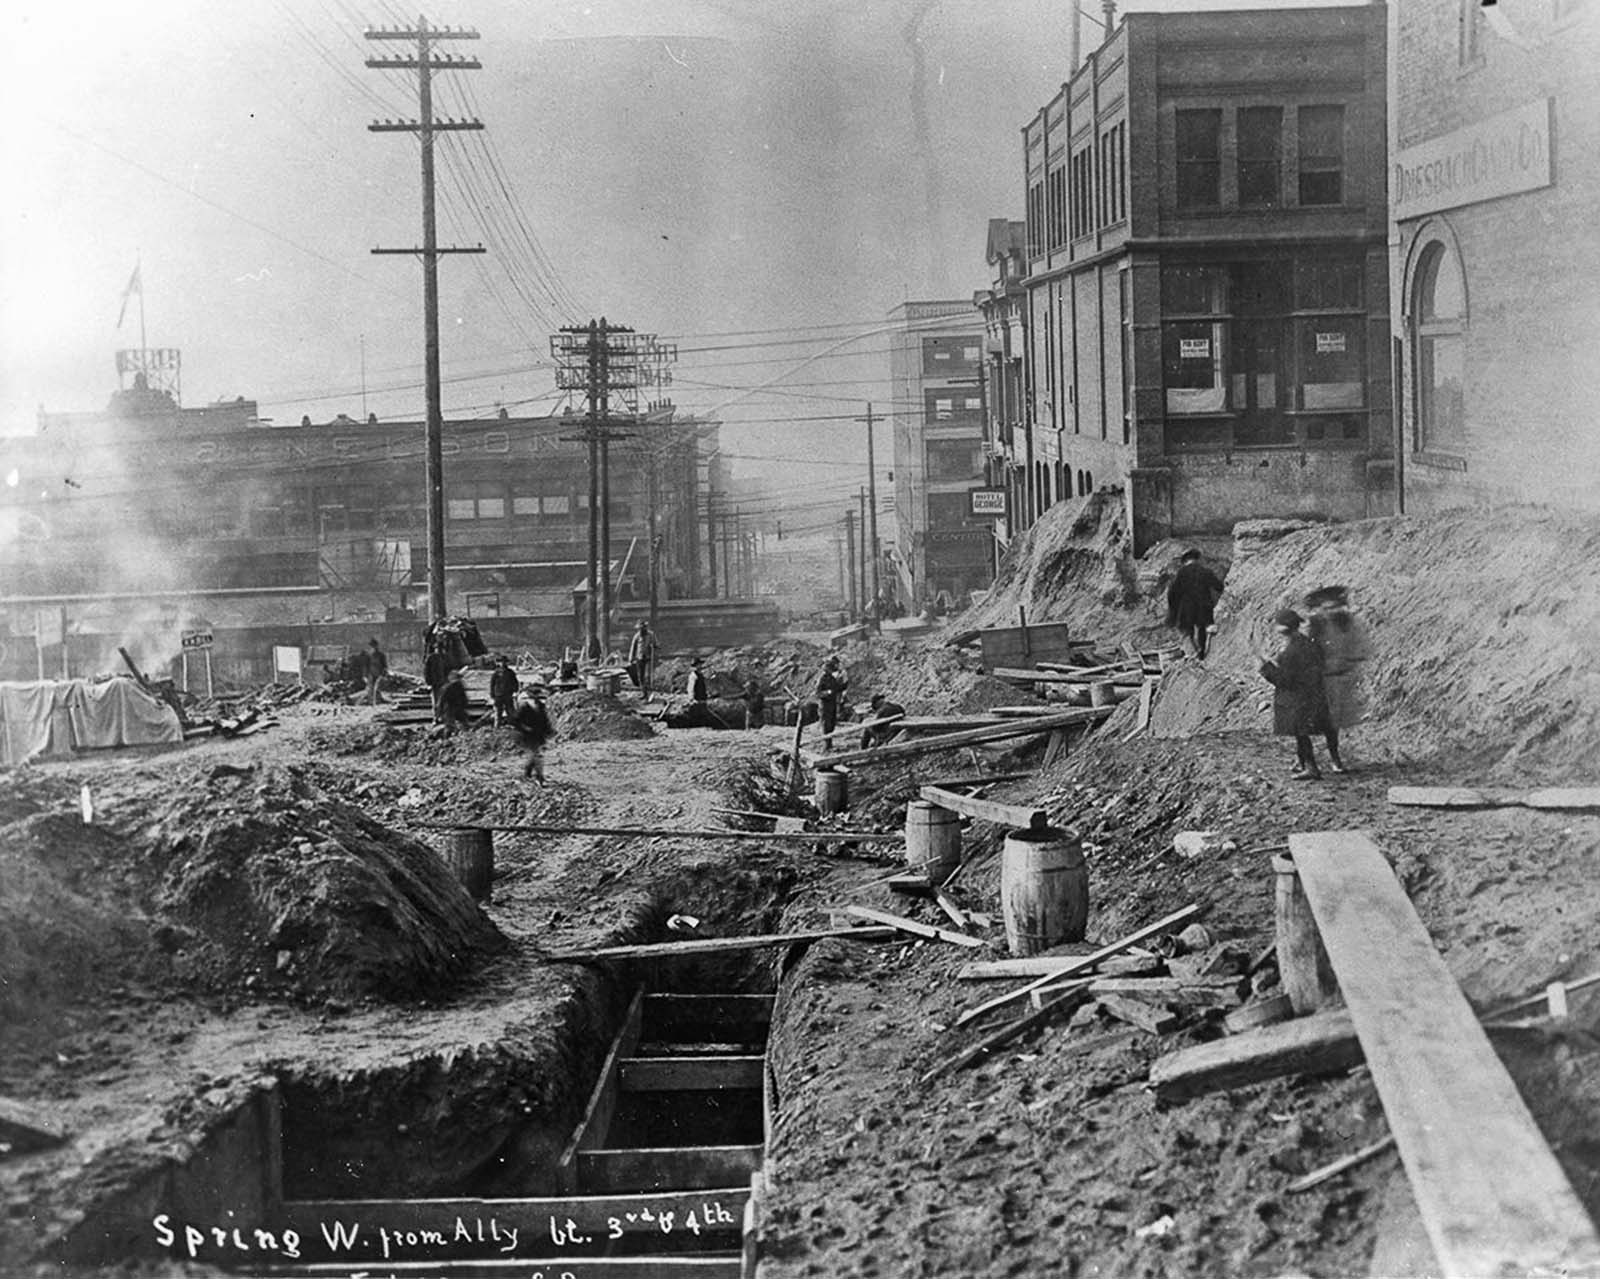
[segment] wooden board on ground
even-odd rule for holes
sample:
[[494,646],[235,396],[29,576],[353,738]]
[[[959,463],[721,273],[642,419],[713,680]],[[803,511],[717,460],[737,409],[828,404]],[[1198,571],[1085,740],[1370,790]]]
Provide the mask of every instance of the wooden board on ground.
[[51,1118],[39,1102],[23,1103],[10,1098],[0,1097],[0,1144],[4,1144],[14,1154],[28,1153],[62,1144],[71,1136],[66,1128]]
[[1440,1266],[1447,1275],[1471,1276],[1537,1272],[1571,1274],[1600,1271],[1600,1237],[1384,856],[1366,834],[1346,831],[1290,835],[1291,854],[1361,1044]]
[[1179,1050],[1156,1059],[1151,1065],[1150,1080],[1160,1101],[1176,1102],[1224,1089],[1245,1086],[1292,1074],[1338,1072],[1361,1062],[1363,1053],[1347,1011],[1335,1008]]
[[1057,670],[1048,670],[1025,668],[999,668],[991,673],[993,677],[1009,682],[1023,684],[1064,685],[1110,683],[1118,687],[1137,687],[1144,677],[1138,670],[1125,673],[1088,676]]
[[1527,808],[1557,810],[1592,811],[1600,810],[1600,787],[1569,787],[1565,788],[1546,788],[1529,791],[1521,796],[1521,804]]
[[576,1193],[579,1185],[577,1158],[581,1151],[600,1146],[605,1142],[615,1109],[621,1061],[632,1053],[638,1042],[641,1028],[644,993],[642,987],[635,994],[593,1086],[584,1114],[557,1162],[556,1183],[565,1193]]
[[1462,787],[1427,787],[1393,786],[1388,789],[1387,798],[1389,803],[1404,806],[1471,808],[1495,806],[1496,802],[1477,789]]
[[727,829],[679,829],[668,827],[608,827],[536,823],[495,825],[476,823],[445,823],[413,822],[413,826],[420,829],[447,830],[478,830],[584,836],[606,836],[622,838],[655,838],[722,839],[753,842],[790,842],[798,840],[826,843],[881,842],[904,842],[904,831],[873,832],[857,831],[746,831]]
[[1045,809],[978,798],[931,785],[922,786],[919,794],[921,799],[962,815],[1014,828],[1045,827],[1049,819]]
[[878,761],[927,753],[974,743],[1031,735],[1075,724],[1095,723],[1109,716],[1114,708],[1091,708],[1072,709],[1022,720],[1011,719],[974,729],[909,740],[871,749],[812,757],[810,762],[837,765],[869,760]]
[[863,906],[853,905],[846,907],[846,913],[851,917],[897,929],[903,932],[929,940],[938,940],[966,947],[979,948],[985,944],[981,939],[924,924]]
[[684,941],[638,944],[551,952],[542,957],[548,962],[590,962],[615,959],[666,959],[684,955],[711,954],[811,942],[838,938],[860,941],[884,941],[894,939],[898,930],[888,927],[845,927],[832,929],[773,934],[690,939]]

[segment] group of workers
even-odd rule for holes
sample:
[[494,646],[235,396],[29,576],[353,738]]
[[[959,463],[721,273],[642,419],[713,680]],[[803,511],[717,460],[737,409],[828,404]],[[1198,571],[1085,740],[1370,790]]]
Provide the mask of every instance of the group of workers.
[[[1296,746],[1295,780],[1319,780],[1322,776],[1312,739],[1323,736],[1333,773],[1345,773],[1339,730],[1355,725],[1364,715],[1358,685],[1362,665],[1371,655],[1365,627],[1351,609],[1348,587],[1332,584],[1307,593],[1302,602],[1303,613],[1287,606],[1276,611],[1271,618],[1272,635],[1260,657],[1259,672],[1273,687],[1274,735],[1294,737]],[[1222,580],[1204,564],[1200,550],[1187,549],[1167,593],[1167,624],[1181,631],[1196,658],[1205,659],[1210,635],[1215,629],[1215,606],[1224,589]]]

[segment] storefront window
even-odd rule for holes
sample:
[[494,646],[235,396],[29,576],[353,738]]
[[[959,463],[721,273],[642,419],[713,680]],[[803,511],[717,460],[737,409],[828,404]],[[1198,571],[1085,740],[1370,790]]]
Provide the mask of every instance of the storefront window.
[[1423,450],[1459,451],[1465,444],[1463,388],[1465,369],[1465,293],[1460,264],[1453,250],[1441,241],[1434,241],[1424,248],[1416,276],[1413,315],[1417,393],[1417,447]]
[[1225,411],[1226,401],[1223,380],[1223,324],[1214,322],[1185,321],[1168,323],[1163,326],[1163,362],[1167,412],[1175,414],[1211,413]]

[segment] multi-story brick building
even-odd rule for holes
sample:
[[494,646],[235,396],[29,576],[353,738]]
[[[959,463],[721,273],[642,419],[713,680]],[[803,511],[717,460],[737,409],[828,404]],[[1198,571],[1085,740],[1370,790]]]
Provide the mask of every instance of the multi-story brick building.
[[1136,550],[1172,535],[1224,532],[1240,518],[1265,516],[1362,517],[1392,509],[1388,296],[1386,257],[1384,13],[1376,7],[1130,14],[1023,130],[1027,190],[1028,394],[1031,436],[1025,509],[1032,513],[1109,481],[1124,486]]
[[983,323],[970,300],[904,303],[890,311],[890,345],[896,538],[892,553],[903,603],[917,607],[946,592],[956,599],[992,581],[993,542],[992,521],[974,519],[969,512],[970,490],[984,483],[982,355]]
[[1600,432],[1589,378],[1600,368],[1600,162],[1600,4],[1592,0],[1505,0],[1491,8],[1476,0],[1407,0],[1390,6],[1394,327],[1399,349],[1403,495],[1406,510],[1422,511],[1466,503],[1523,500],[1600,509]]
[[[283,621],[382,620],[414,607],[428,571],[422,423],[336,420],[279,427],[261,421],[251,400],[182,409],[168,396],[143,390],[118,393],[105,413],[40,413],[38,434],[7,441],[8,486],[0,489],[1,620],[19,637],[35,630],[35,612],[65,604],[79,632],[113,633],[133,613],[159,605],[175,619],[201,613],[213,628],[251,628]],[[586,449],[573,422],[556,416],[528,418],[504,416],[444,423],[447,598],[453,611],[505,620],[543,618],[542,638],[575,638],[587,561],[588,477]],[[648,595],[652,530],[659,538],[655,567],[664,599],[709,591],[706,540],[699,515],[710,487],[724,483],[715,422],[679,416],[665,404],[643,415],[629,438],[611,444],[611,542],[614,581],[629,579],[619,594]]]
[[1004,549],[1016,532],[1032,520],[1026,505],[1032,490],[1027,480],[1031,463],[1024,370],[1027,347],[1027,293],[1023,283],[1027,273],[1026,223],[1014,220],[990,219],[985,251],[992,278],[990,286],[975,295],[974,301],[982,315],[984,328],[983,371],[985,421],[986,483],[1006,489],[1006,513],[995,529],[996,540]]

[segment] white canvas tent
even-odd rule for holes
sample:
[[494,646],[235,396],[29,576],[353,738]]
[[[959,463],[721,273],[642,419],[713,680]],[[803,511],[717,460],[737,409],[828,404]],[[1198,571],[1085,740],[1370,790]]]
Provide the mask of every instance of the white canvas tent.
[[64,755],[79,749],[180,742],[184,739],[180,723],[173,709],[128,678],[94,682],[84,680],[0,682],[0,764],[11,766],[40,755]]

